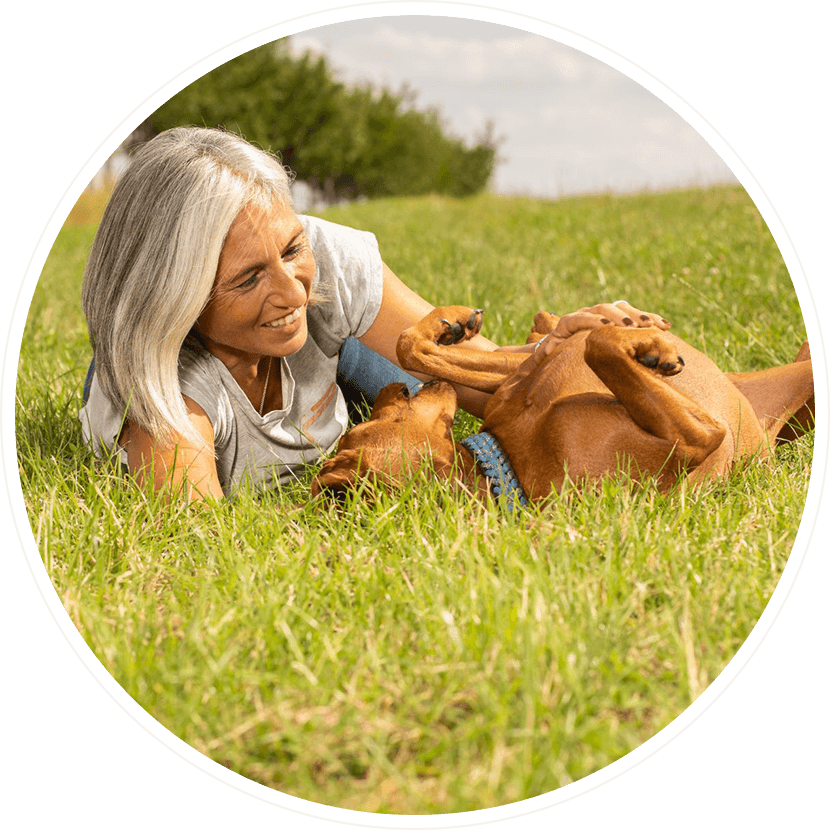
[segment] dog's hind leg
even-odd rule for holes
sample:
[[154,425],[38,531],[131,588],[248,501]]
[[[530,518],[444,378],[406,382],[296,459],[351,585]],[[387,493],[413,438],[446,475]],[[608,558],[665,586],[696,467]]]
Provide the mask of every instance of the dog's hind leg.
[[727,373],[726,376],[750,402],[756,415],[770,438],[780,442],[792,440],[813,428],[815,404],[813,378],[809,346],[806,341],[801,347],[794,363],[755,372],[741,373]]
[[536,343],[554,331],[561,317],[540,310],[534,317],[534,323],[526,342],[528,344]]

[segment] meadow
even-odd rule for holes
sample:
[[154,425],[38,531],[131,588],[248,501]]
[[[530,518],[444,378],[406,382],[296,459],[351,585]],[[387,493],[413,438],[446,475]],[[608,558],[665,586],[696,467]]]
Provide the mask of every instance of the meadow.
[[[72,214],[54,244],[31,305],[21,350],[16,418],[20,475],[34,538],[58,596],[91,650],[123,688],[165,727],[216,762],[253,780],[304,799],[356,810],[419,814],[476,810],[539,795],[582,778],[627,754],[672,721],[720,674],[754,626],[776,586],[796,535],[809,482],[813,438],[809,434],[721,480],[660,494],[650,481],[637,485],[611,477],[581,492],[572,487],[515,517],[420,476],[404,492],[348,501],[344,512],[309,499],[312,470],[291,488],[193,508],[154,497],[91,456],[82,446],[78,418],[82,381],[91,355],[79,299],[81,276],[101,206],[88,202]],[[329,209],[323,217],[374,232],[390,268],[431,302],[484,307],[484,333],[498,343],[523,342],[537,309],[561,312],[620,296],[673,322],[673,331],[706,352],[726,371],[751,370],[792,360],[805,335],[797,300],[780,253],[759,212],[741,187],[624,196],[589,196],[549,202],[499,197],[387,199]],[[477,430],[476,419],[462,413],[455,424],[459,436]]]

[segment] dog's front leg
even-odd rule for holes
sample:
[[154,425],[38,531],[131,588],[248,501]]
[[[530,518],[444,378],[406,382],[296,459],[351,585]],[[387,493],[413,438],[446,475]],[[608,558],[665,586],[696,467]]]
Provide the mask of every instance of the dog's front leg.
[[422,320],[402,333],[397,343],[397,355],[401,366],[408,370],[424,374],[485,392],[494,392],[528,357],[528,352],[488,351],[451,347],[473,338],[480,331],[483,311],[468,307],[455,306],[436,308]]
[[653,328],[635,330],[609,326],[591,332],[585,342],[585,361],[626,409],[633,421],[647,432],[674,444],[676,458],[692,467],[698,466],[722,444],[727,429],[695,402],[668,384],[664,379],[682,371],[684,364],[682,356],[678,354],[674,339]]

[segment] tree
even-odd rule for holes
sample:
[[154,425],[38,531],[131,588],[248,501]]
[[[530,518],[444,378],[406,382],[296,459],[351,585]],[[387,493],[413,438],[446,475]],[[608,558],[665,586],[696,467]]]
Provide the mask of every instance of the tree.
[[336,81],[324,57],[291,57],[284,39],[250,51],[206,74],[165,103],[146,122],[152,134],[183,124],[221,126],[274,153],[301,178],[333,194],[374,196],[437,193],[468,195],[487,187],[495,162],[495,146],[481,141],[471,148],[444,134],[437,112],[414,110],[414,93],[406,87],[398,94],[365,86],[350,88]]

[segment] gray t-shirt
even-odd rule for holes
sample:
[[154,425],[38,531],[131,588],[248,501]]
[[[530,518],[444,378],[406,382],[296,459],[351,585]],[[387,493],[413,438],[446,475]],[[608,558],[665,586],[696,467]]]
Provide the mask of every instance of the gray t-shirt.
[[[229,494],[245,481],[259,488],[290,480],[300,466],[315,461],[332,448],[347,427],[346,405],[336,381],[338,353],[346,337],[364,335],[376,318],[382,299],[382,262],[374,234],[347,228],[313,217],[300,216],[316,260],[315,286],[325,299],[307,308],[309,338],[297,353],[280,359],[283,408],[259,415],[223,363],[204,349],[194,338],[188,337],[180,353],[179,378],[182,392],[203,408],[213,426],[218,476],[224,493]],[[84,439],[99,454],[115,453],[126,466],[126,451],[116,446],[124,420],[123,413],[113,407],[94,377],[88,402],[80,413]]]

